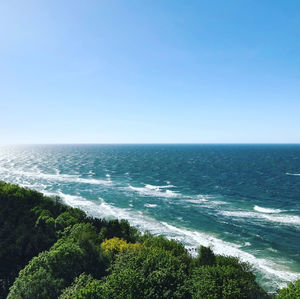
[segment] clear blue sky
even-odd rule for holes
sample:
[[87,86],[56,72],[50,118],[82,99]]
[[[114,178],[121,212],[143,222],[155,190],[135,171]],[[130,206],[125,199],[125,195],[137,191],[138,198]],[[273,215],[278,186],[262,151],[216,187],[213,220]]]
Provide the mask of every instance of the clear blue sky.
[[50,1],[10,0],[0,2],[0,143],[187,143],[236,143],[300,142],[300,1],[265,0],[208,1],[144,0]]

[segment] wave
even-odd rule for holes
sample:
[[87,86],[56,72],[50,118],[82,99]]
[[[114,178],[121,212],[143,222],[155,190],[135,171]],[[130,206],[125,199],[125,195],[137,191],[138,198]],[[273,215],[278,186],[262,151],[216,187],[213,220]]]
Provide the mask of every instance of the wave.
[[213,200],[216,198],[210,195],[204,195],[200,194],[200,195],[193,196],[189,196],[188,199],[185,199],[184,202],[191,203],[195,205],[199,205],[201,207],[215,209],[217,206],[222,205],[228,204],[227,202],[218,200]]
[[124,209],[116,207],[105,202],[103,198],[99,198],[99,202],[95,202],[89,201],[80,196],[64,194],[60,192],[59,194],[66,203],[71,206],[81,208],[89,215],[94,217],[107,218],[127,219],[131,225],[143,232],[148,231],[154,235],[162,235],[170,239],[174,239],[184,244],[190,250],[191,254],[197,254],[195,249],[201,245],[210,246],[216,254],[239,257],[241,261],[248,262],[254,266],[255,268],[264,273],[268,281],[268,284],[265,279],[265,285],[272,286],[274,289],[274,282],[276,288],[280,288],[284,286],[289,282],[297,279],[300,277],[300,273],[292,272],[280,265],[270,260],[256,257],[250,253],[246,252],[241,249],[242,246],[219,239],[214,236],[198,231],[194,231],[177,227],[166,222],[160,222],[150,217],[143,215],[142,212],[137,213],[128,208]]
[[148,203],[144,204],[144,206],[149,208],[153,208],[157,207],[157,204],[153,204]]
[[185,195],[177,191],[166,189],[167,188],[176,187],[172,185],[160,186],[155,186],[147,184],[146,183],[145,187],[136,187],[129,185],[126,190],[138,192],[142,196],[154,197],[165,198],[178,198],[181,202],[186,203],[190,203],[195,205],[199,205],[200,207],[214,209],[220,205],[229,204],[224,201],[214,200],[213,201],[214,197],[209,195]]
[[224,216],[230,217],[245,218],[252,218],[261,219],[286,225],[293,225],[300,226],[300,217],[295,215],[291,215],[283,214],[277,215],[258,213],[254,212],[240,211],[220,211],[219,213],[223,215]]
[[[138,192],[140,195],[144,196],[163,197],[169,197],[167,198],[174,197],[183,197],[183,195],[178,192],[167,189],[165,190],[161,190],[161,188],[152,188],[157,186],[147,185],[144,187],[134,187],[130,185],[125,189],[132,191]],[[167,188],[167,186],[164,187]],[[148,187],[151,186],[150,188]]]
[[278,209],[265,208],[255,205],[253,209],[259,212],[266,213],[271,213],[271,214],[283,212],[282,210]]
[[208,201],[210,200],[204,199],[199,199],[195,198],[197,199],[187,199],[183,201],[189,203],[190,203],[201,206],[201,207],[212,208],[216,208],[216,206],[228,204],[227,202],[214,200]]
[[64,174],[59,174],[57,170],[55,174],[48,174],[40,172],[30,172],[17,170],[13,170],[3,169],[2,167],[1,171],[4,172],[8,172],[8,173],[31,178],[37,178],[41,179],[59,181],[73,183],[93,184],[100,185],[111,185],[112,183],[110,179],[106,180],[95,179],[89,178],[82,178],[78,175]]
[[227,204],[227,202],[214,200],[209,200],[214,198],[213,196],[205,195],[199,194],[201,195],[185,195],[177,191],[166,189],[167,188],[175,188],[175,185],[156,186],[148,184],[146,184],[145,187],[135,187],[130,185],[126,188],[124,189],[137,192],[141,195],[146,196],[164,198],[178,198],[184,202],[200,205],[200,203],[202,207],[213,208],[219,205]]
[[205,203],[209,201],[208,200],[203,198],[204,199],[200,198],[202,199],[188,199],[184,201],[186,202],[196,204],[202,204],[204,201]]
[[156,190],[168,188],[175,188],[176,186],[168,184],[169,185],[158,186],[147,184],[144,186],[149,189]]
[[300,173],[286,173],[286,175],[293,176],[300,176]]

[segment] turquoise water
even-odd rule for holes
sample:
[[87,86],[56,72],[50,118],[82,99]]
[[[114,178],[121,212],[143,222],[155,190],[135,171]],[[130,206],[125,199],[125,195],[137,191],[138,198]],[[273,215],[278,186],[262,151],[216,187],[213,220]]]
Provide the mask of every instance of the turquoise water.
[[60,195],[68,205],[81,208],[91,215],[98,217],[128,219],[132,225],[143,231],[147,230],[154,234],[159,234],[182,241],[193,255],[198,245],[211,246],[216,253],[237,256],[253,265],[260,284],[269,291],[273,291],[300,276],[300,145],[294,145],[62,145],[48,146],[24,146],[0,148],[0,179],[38,190],[47,194]]

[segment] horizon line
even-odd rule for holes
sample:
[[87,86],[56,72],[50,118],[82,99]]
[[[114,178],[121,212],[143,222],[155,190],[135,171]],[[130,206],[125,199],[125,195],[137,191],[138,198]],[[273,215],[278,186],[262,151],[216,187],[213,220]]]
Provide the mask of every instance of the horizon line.
[[84,142],[82,143],[6,143],[0,144],[0,146],[21,146],[48,145],[300,145],[300,142],[165,142],[167,143],[161,142],[114,142],[92,143]]

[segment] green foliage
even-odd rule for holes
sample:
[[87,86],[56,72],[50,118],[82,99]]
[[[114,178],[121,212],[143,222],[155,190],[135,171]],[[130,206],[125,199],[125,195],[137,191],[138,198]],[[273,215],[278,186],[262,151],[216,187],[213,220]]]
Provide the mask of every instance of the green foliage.
[[90,298],[88,299],[98,298],[102,298],[104,297],[103,292],[104,291],[102,287],[101,281],[93,279],[92,275],[87,275],[84,273],[79,276],[80,277],[75,278],[75,280],[73,284],[69,287],[63,290],[63,291],[59,299],[67,299],[71,298],[75,299]]
[[57,236],[54,226],[54,219],[62,212],[69,209],[60,203],[57,199],[53,200],[35,191],[21,188],[16,185],[8,184],[0,182],[0,240],[0,297],[6,297],[9,287],[13,282],[19,271],[35,256],[41,251],[49,249],[52,244],[57,240]]
[[144,240],[143,244],[147,247],[152,248],[158,248],[163,249],[170,252],[173,255],[178,257],[179,256],[186,255],[188,254],[186,249],[185,248],[182,244],[178,242],[173,240],[169,240],[161,236],[156,237],[150,236],[149,236]]
[[84,257],[83,252],[78,245],[74,244],[63,243],[56,248],[42,253],[37,257],[33,258],[30,262],[19,274],[13,285],[7,298],[56,298],[60,293],[61,289],[71,283],[73,277],[82,273],[83,269],[82,263],[84,263]]
[[55,219],[55,227],[57,231],[62,231],[66,228],[75,224],[78,223],[78,219],[72,215],[71,211],[67,211],[62,213]]
[[266,293],[259,287],[255,281],[255,277],[252,272],[247,272],[229,265],[216,265],[214,266],[201,266],[194,269],[192,273],[192,282],[193,298],[256,298],[266,298]]
[[280,290],[277,297],[275,298],[285,299],[300,298],[300,279],[294,283],[290,283],[287,287]]
[[168,251],[158,248],[142,248],[137,251],[124,251],[120,252],[115,262],[111,268],[111,273],[107,278],[102,287],[105,298],[189,298],[189,292],[185,287],[185,283],[188,274],[187,267],[180,259],[174,256]]
[[96,227],[100,227],[101,226],[100,232],[100,236],[103,242],[106,239],[110,239],[114,237],[117,237],[131,243],[135,243],[140,238],[141,234],[134,228],[129,225],[128,221],[124,220],[119,220],[121,221],[116,220],[104,221],[106,220],[93,219],[93,223]]
[[[266,293],[255,283],[255,277],[249,264],[242,263],[236,258],[215,255],[210,248],[200,247],[198,257],[192,258],[181,243],[161,237],[155,237],[148,234],[142,235],[126,221],[98,219],[87,217],[83,211],[65,206],[58,197],[52,198],[46,197],[35,191],[0,182],[0,298],[5,298],[10,287],[8,299],[22,298],[78,298],[192,298],[266,298]],[[299,298],[299,281],[280,291],[279,298]]]
[[200,246],[198,254],[198,260],[200,265],[206,265],[211,266],[215,264],[216,260],[215,256],[213,252],[210,247]]
[[[62,289],[70,285],[74,278],[83,272],[92,273],[100,276],[104,274],[106,266],[104,257],[101,252],[100,246],[96,246],[97,235],[94,227],[90,224],[81,223],[76,225],[69,233],[69,235],[62,238],[53,245],[50,250],[42,253],[37,257],[33,258],[27,266],[22,270],[11,288],[8,298],[38,298],[39,294],[49,293],[49,298],[57,298]],[[42,276],[41,281],[32,280],[32,276],[39,277],[40,273],[47,273],[47,276]],[[55,291],[51,288],[55,285]]]
[[[20,186],[5,183],[0,181],[0,250],[0,298],[6,297],[10,287],[21,269],[35,256],[41,252],[47,250],[64,234],[62,231],[65,227],[73,228],[71,226],[79,222],[88,223],[94,227],[92,233],[82,230],[80,239],[81,247],[86,246],[85,250],[95,251],[99,252],[99,233],[102,228],[109,225],[109,221],[99,221],[91,218],[87,218],[84,212],[78,209],[74,209],[64,205],[58,197],[49,198],[38,192],[19,187]],[[91,244],[89,240],[91,233],[96,237]],[[103,274],[103,269],[93,271]],[[97,226],[92,225],[95,222]],[[94,260],[89,262],[94,263]]]

